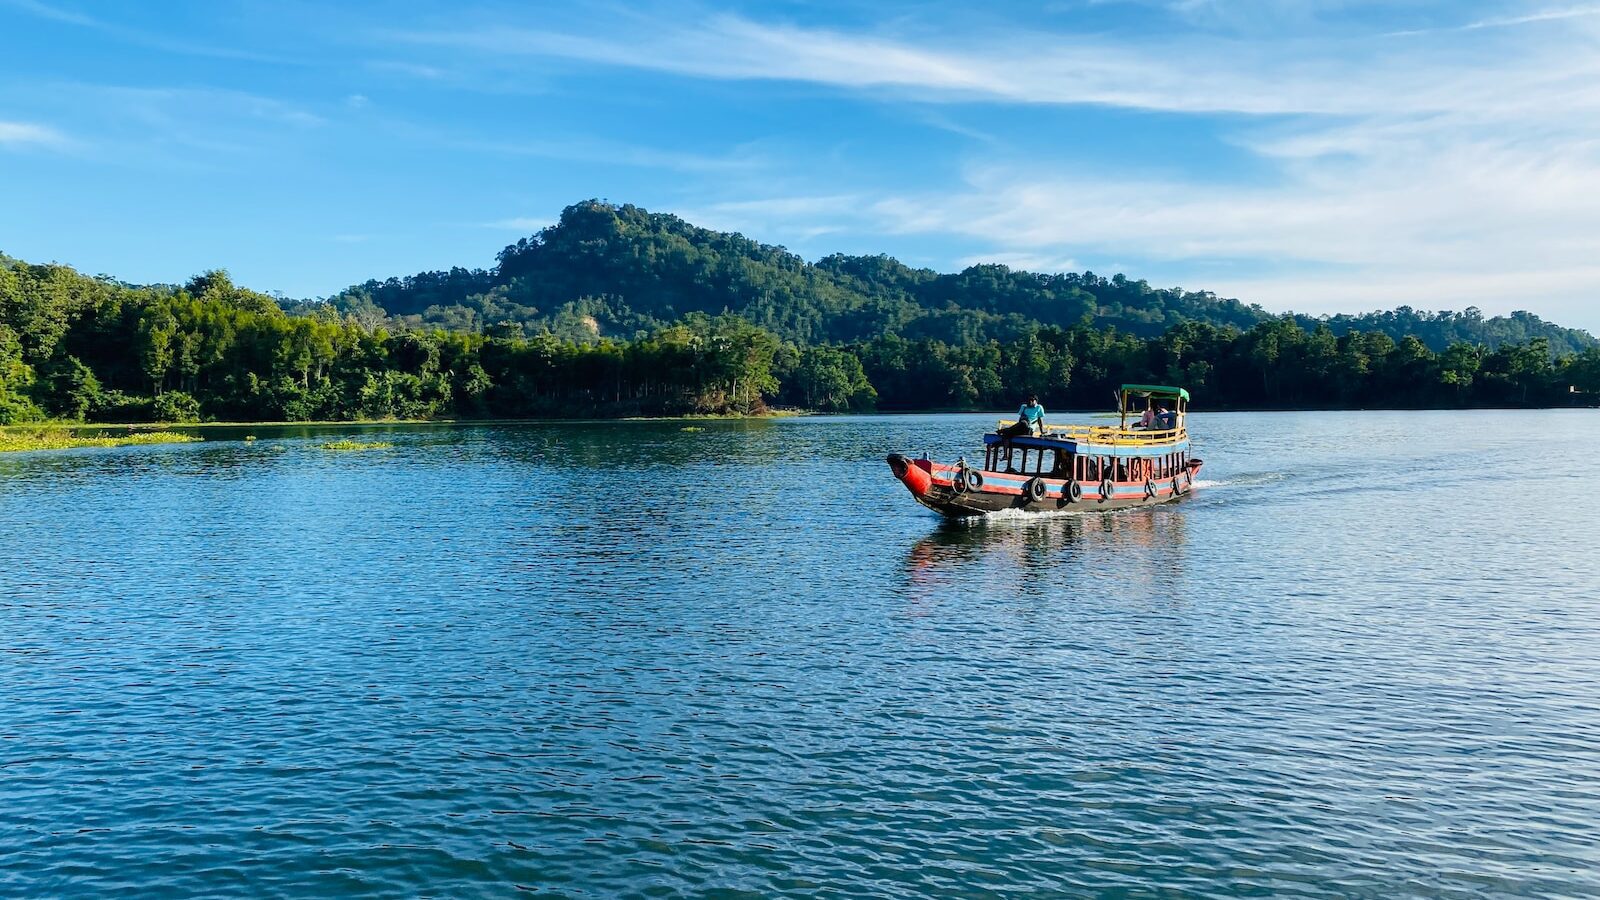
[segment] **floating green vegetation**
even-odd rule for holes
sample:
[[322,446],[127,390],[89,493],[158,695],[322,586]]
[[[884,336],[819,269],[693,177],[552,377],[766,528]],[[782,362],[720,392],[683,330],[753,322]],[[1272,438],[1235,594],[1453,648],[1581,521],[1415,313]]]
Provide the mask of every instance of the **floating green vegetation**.
[[389,449],[393,447],[392,442],[382,441],[363,442],[346,439],[342,439],[321,445],[323,450],[338,451],[364,451]]
[[692,433],[697,432],[702,432],[706,429],[702,427],[696,426],[684,426],[679,431]]
[[203,439],[196,435],[166,431],[136,432],[122,435],[92,434],[81,434],[62,428],[26,428],[22,429],[0,429],[0,452],[14,452],[69,449],[89,447],[111,447],[199,442]]

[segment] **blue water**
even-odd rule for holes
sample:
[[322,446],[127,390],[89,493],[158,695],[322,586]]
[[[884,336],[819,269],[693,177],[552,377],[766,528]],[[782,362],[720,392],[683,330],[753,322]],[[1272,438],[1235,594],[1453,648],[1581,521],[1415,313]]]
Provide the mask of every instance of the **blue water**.
[[0,895],[285,896],[743,896],[1600,896],[1600,413],[1558,412],[1195,415],[1202,487],[1184,504],[1122,513],[1000,517],[954,526],[915,505],[881,460],[887,451],[971,453],[993,416],[909,416],[696,423],[360,428],[393,449],[337,454],[321,445],[351,429],[216,430],[204,444],[0,456]]

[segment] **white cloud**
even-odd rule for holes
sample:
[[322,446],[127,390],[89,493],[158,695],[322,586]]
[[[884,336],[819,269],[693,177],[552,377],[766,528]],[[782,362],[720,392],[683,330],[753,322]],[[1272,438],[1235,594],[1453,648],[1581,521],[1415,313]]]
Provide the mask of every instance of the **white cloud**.
[[306,61],[249,51],[222,41],[194,43],[174,39],[162,32],[152,32],[120,25],[84,14],[43,3],[39,0],[0,0],[0,4],[43,19],[98,31],[128,43],[175,54],[291,65],[306,65]]
[[1479,20],[1462,27],[1467,30],[1504,27],[1600,15],[1600,6],[1586,6],[1552,9],[1521,15]]
[[1496,313],[1525,307],[1582,327],[1600,327],[1600,207],[1600,144],[1544,143],[1538,135],[1452,144],[1450,134],[1414,130],[1402,141],[1381,125],[1375,135],[1357,131],[1319,136],[1327,148],[1367,148],[1355,158],[1326,163],[1317,147],[1303,146],[1274,183],[1252,186],[1079,174],[1022,165],[975,165],[957,182],[920,191],[801,196],[714,205],[685,213],[694,221],[747,231],[770,240],[806,235],[821,224],[854,235],[936,237],[990,248],[962,256],[959,266],[992,261],[1037,272],[1108,268],[1107,260],[1137,260],[1132,276],[1216,291],[1284,311],[1356,311],[1399,304],[1459,309],[1474,304]]
[[3,0],[0,4],[48,20],[69,24],[88,27],[98,27],[101,23],[89,16],[51,6],[36,0]]
[[366,67],[374,71],[399,74],[426,80],[438,80],[446,77],[448,73],[444,70],[437,67],[405,61],[387,60],[376,60],[366,63]]
[[0,120],[0,146],[32,146],[61,148],[71,144],[70,139],[59,131],[51,127],[34,123]]
[[1600,6],[1592,5],[1549,9],[1529,13],[1485,18],[1458,25],[1394,31],[1382,36],[1390,38],[1402,38],[1446,34],[1452,32],[1467,32],[1489,29],[1514,28],[1519,26],[1600,16]]
[[852,89],[889,90],[921,100],[1103,105],[1159,111],[1205,113],[1359,115],[1377,112],[1427,114],[1479,110],[1486,104],[1502,111],[1518,109],[1528,88],[1571,87],[1568,98],[1591,110],[1600,107],[1600,98],[1587,91],[1598,69],[1593,53],[1538,59],[1501,60],[1489,67],[1480,59],[1461,59],[1455,49],[1342,38],[1315,42],[1290,36],[1270,42],[1196,37],[1132,46],[1071,34],[1010,33],[966,36],[955,46],[922,45],[887,37],[762,23],[721,15],[692,28],[659,24],[601,37],[517,28],[401,33],[394,37],[416,44],[444,46],[507,57],[552,57],[716,79],[801,81]]
[[106,106],[111,115],[143,121],[152,126],[184,126],[191,123],[203,123],[213,128],[228,122],[241,123],[264,122],[274,126],[285,125],[301,128],[309,128],[325,124],[326,119],[296,104],[263,95],[229,89],[178,87],[147,87],[79,84],[60,86],[61,94]]
[[[996,261],[1023,268],[1063,269],[1080,260],[1133,260],[1199,287],[1230,291],[1273,308],[1352,310],[1399,303],[1504,310],[1529,307],[1591,327],[1600,324],[1600,204],[1600,41],[1566,24],[1600,12],[1587,5],[1480,19],[1466,26],[1409,41],[1288,34],[1257,42],[1189,34],[1181,42],[1129,44],[1068,34],[971,34],[956,42],[810,29],[721,16],[691,27],[621,27],[601,36],[503,28],[410,35],[415,42],[463,48],[507,60],[539,55],[705,78],[794,80],[927,103],[1094,104],[1179,114],[1237,114],[1213,125],[1266,172],[1241,181],[1205,176],[1142,175],[1132,162],[1112,172],[1015,161],[974,163],[958,182],[909,191],[814,192],[701,206],[684,213],[693,220],[779,239],[843,232],[954,237],[981,248],[958,262]],[[1549,30],[1508,27],[1549,21]]]

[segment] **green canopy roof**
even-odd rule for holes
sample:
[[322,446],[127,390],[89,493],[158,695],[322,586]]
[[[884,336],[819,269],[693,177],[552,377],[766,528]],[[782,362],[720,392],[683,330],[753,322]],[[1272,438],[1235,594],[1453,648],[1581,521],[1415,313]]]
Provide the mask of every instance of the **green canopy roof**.
[[1161,396],[1179,398],[1187,402],[1191,399],[1186,389],[1179,387],[1154,385],[1124,384],[1121,388],[1121,392],[1162,397]]

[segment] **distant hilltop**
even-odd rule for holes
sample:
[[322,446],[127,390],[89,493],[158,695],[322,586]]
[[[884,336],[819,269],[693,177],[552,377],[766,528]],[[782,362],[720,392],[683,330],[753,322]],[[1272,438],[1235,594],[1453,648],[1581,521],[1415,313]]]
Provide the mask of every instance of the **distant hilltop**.
[[[798,344],[851,343],[887,336],[962,344],[1013,340],[1041,326],[1111,328],[1149,339],[1186,320],[1244,330],[1280,314],[1209,292],[1157,287],[1119,275],[1106,278],[1090,272],[1049,274],[1021,271],[997,264],[975,265],[955,274],[908,267],[892,257],[833,255],[811,263],[781,247],[693,225],[676,216],[591,199],[565,208],[557,223],[502,249],[493,268],[455,268],[354,285],[325,302],[374,324],[396,318],[399,324],[471,331],[511,325],[531,334],[547,330],[570,340],[638,337],[696,312],[731,312]],[[1391,311],[1331,316],[1293,315],[1306,331],[1325,323],[1335,334],[1382,332],[1397,340],[1414,335],[1436,352],[1460,342],[1496,347],[1543,338],[1557,357],[1597,345],[1586,331],[1558,326],[1526,311],[1486,318],[1477,310],[1426,312],[1403,306]]]
[[[1235,301],[1088,275],[1039,276],[986,265],[951,276],[909,269],[886,257],[831,257],[813,265],[783,251],[634,209],[584,203],[565,212],[561,223],[504,250],[494,271],[459,270],[359,287],[329,300],[288,303],[235,284],[224,270],[211,270],[178,285],[137,286],[51,264],[28,264],[0,255],[0,425],[56,420],[107,422],[279,421],[761,414],[773,406],[823,411],[1004,409],[1033,393],[1050,409],[1096,409],[1123,382],[1184,385],[1209,409],[1394,408],[1592,405],[1600,400],[1600,345],[1583,333],[1557,329],[1533,317],[1420,316],[1406,311],[1372,317],[1380,328],[1335,335],[1333,320],[1302,324]],[[1418,336],[1390,337],[1411,322],[1468,329],[1472,336],[1434,352]],[[1563,353],[1545,334],[1511,340],[1513,328],[1539,329],[1585,348]]]

